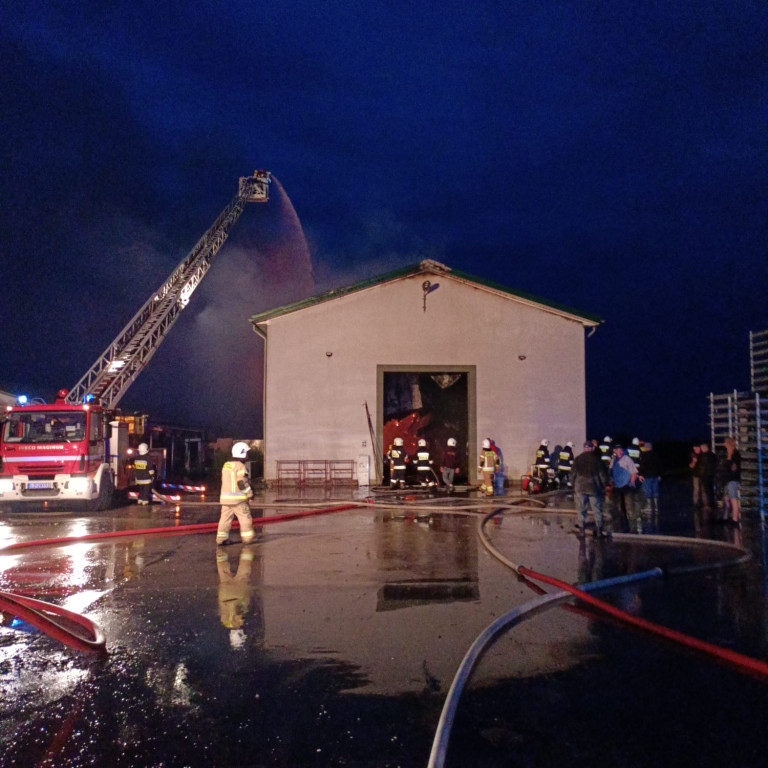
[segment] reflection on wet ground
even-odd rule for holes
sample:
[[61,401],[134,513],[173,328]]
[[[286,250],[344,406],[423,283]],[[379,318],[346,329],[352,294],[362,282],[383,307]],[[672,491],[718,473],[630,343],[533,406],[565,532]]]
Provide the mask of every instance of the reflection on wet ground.
[[[22,623],[0,625],[0,763],[4,766],[426,766],[446,692],[469,645],[493,620],[535,597],[535,591],[489,555],[477,538],[478,515],[431,512],[428,499],[417,499],[395,511],[373,506],[262,527],[256,544],[215,547],[214,532],[168,538],[146,535],[73,543],[0,553],[0,589],[43,598],[85,613],[103,627],[110,655],[101,661],[70,650]],[[572,603],[539,615],[502,635],[485,653],[461,701],[448,753],[448,766],[674,765],[678,763],[764,765],[767,748],[768,684],[641,633]],[[701,534],[742,544],[755,555],[745,564],[650,581],[616,590],[604,599],[632,613],[759,659],[768,659],[768,629],[761,526],[755,520],[738,530],[694,520],[684,489],[666,488],[657,534],[692,537]],[[732,559],[723,549],[643,539],[577,539],[568,500],[558,499],[556,509],[508,514],[489,526],[489,538],[508,558],[568,582],[591,581],[661,565],[670,568]],[[178,514],[170,507],[125,507],[97,514],[0,514],[0,543],[217,521],[217,507],[182,505]],[[264,508],[268,517],[280,513],[270,497]]]

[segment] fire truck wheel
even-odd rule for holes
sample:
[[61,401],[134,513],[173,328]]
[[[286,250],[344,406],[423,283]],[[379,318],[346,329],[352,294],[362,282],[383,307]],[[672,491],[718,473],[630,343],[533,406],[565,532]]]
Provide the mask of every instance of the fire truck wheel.
[[100,487],[98,497],[89,502],[89,509],[92,511],[103,511],[109,509],[112,503],[114,489],[111,475],[105,472]]

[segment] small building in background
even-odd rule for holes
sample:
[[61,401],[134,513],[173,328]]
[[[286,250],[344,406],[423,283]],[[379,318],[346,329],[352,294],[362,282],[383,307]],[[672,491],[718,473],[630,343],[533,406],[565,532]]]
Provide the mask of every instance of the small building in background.
[[355,460],[359,470],[368,460],[373,484],[382,479],[382,460],[395,436],[402,436],[410,453],[415,453],[417,439],[426,438],[437,466],[448,437],[455,438],[462,454],[462,481],[477,482],[477,460],[483,438],[492,437],[502,452],[508,482],[514,482],[527,471],[539,442],[546,437],[552,444],[579,443],[586,437],[585,331],[591,332],[602,322],[598,317],[460,272],[428,259],[419,264],[251,316],[251,324],[264,341],[264,477],[275,479],[279,461]]
[[129,445],[135,449],[141,442],[147,442],[155,461],[157,475],[158,479],[169,479],[178,481],[184,478],[197,478],[205,475],[210,458],[207,450],[208,442],[205,430],[191,427],[185,427],[154,422],[147,413],[135,412],[131,414],[117,414],[116,420],[127,423],[128,427]]

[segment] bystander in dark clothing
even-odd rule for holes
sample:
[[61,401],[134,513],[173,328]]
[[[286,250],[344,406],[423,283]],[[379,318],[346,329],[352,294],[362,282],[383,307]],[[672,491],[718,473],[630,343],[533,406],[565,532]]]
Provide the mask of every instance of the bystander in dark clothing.
[[693,446],[689,455],[689,467],[691,475],[692,485],[692,502],[695,510],[704,505],[703,502],[701,476],[702,465],[699,460],[701,455],[701,449],[699,444]]
[[712,512],[715,506],[714,501],[714,487],[717,468],[717,460],[715,454],[709,450],[709,444],[705,442],[700,445],[700,452],[697,465],[699,469],[699,474],[701,486],[701,493],[702,505],[705,510]]
[[455,438],[449,438],[447,442],[447,446],[443,453],[440,466],[442,478],[445,485],[449,491],[453,491],[455,476],[458,466],[457,443]]
[[643,480],[642,487],[643,494],[648,503],[649,511],[653,517],[658,513],[659,486],[661,470],[661,465],[658,455],[655,451],[651,442],[646,441],[640,456],[639,473]]
[[493,489],[495,495],[504,495],[505,489],[505,468],[503,454],[501,450],[494,440],[490,439],[491,450],[498,456],[499,463],[493,478]]
[[723,489],[724,501],[723,520],[739,525],[740,521],[740,490],[741,468],[741,456],[735,445],[735,440],[729,436],[725,441],[725,451],[723,471]]
[[599,454],[593,448],[591,442],[586,442],[583,447],[583,451],[574,459],[571,476],[578,513],[578,525],[582,534],[585,528],[588,506],[591,505],[595,519],[595,537],[602,537],[604,530],[604,521],[603,510],[605,491],[607,480],[607,472]]

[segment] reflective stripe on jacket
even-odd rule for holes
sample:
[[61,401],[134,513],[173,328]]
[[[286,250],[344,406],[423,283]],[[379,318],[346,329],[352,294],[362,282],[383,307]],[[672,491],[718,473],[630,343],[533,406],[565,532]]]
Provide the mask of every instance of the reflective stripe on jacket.
[[406,469],[406,454],[404,448],[398,447],[394,447],[388,452],[388,457],[393,469]]
[[432,461],[431,463],[429,451],[425,450],[419,450],[416,455],[416,460],[417,470],[424,471],[428,471],[431,467]]
[[[249,476],[245,466],[241,461],[231,460],[223,464],[222,471],[220,502],[222,504],[237,504],[248,500],[252,494],[249,484]],[[246,486],[241,489],[241,485]]]
[[136,483],[140,485],[151,484],[153,481],[154,471],[150,466],[148,460],[143,458],[136,458],[134,461],[134,472]]
[[490,449],[486,449],[481,454],[479,460],[479,469],[482,471],[496,471],[499,466],[499,462],[498,455]]
[[558,469],[562,471],[569,471],[571,470],[574,459],[571,449],[565,449],[559,452]]

